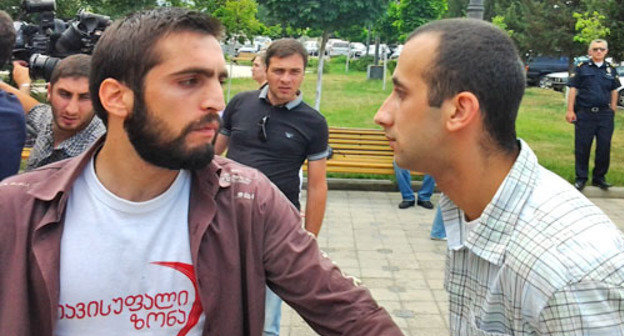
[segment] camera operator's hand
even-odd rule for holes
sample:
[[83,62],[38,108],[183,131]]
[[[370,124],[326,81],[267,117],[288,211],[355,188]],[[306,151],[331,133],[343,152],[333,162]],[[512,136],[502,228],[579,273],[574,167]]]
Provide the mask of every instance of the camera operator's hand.
[[20,91],[30,94],[31,79],[29,75],[29,68],[25,66],[27,64],[22,61],[13,61],[13,79],[18,87]]

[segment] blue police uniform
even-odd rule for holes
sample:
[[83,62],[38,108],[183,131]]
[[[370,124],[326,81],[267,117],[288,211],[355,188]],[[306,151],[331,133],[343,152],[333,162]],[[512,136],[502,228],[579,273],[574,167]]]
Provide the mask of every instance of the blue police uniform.
[[601,66],[597,66],[592,60],[578,64],[567,85],[577,89],[574,107],[577,119],[575,123],[575,167],[576,181],[586,182],[588,178],[588,166],[592,142],[594,137],[596,138],[596,151],[594,169],[592,173],[592,181],[596,183],[605,182],[605,176],[609,168],[611,140],[614,129],[614,112],[610,107],[612,91],[617,89],[620,85],[616,70],[608,62],[604,62]]

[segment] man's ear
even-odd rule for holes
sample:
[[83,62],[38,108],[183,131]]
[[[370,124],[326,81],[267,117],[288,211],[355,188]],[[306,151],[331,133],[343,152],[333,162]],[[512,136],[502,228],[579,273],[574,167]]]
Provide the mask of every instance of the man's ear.
[[52,91],[52,87],[51,83],[46,83],[47,95],[48,96],[46,98],[49,103],[51,101],[50,97],[51,99]]
[[132,110],[134,105],[134,95],[132,90],[124,84],[112,78],[107,78],[100,84],[99,93],[100,102],[109,115],[113,115],[125,120]]
[[480,115],[480,107],[478,99],[472,92],[464,91],[459,93],[445,103],[450,104],[451,111],[450,112],[446,124],[447,129],[452,132],[461,130],[471,125],[476,121]]

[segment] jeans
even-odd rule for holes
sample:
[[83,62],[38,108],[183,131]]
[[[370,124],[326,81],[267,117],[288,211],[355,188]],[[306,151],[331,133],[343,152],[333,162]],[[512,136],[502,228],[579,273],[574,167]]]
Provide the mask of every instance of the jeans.
[[432,226],[430,234],[431,239],[432,238],[436,238],[441,239],[446,237],[446,234],[442,216],[441,210],[439,206],[437,206],[436,213]]
[[[411,184],[411,180],[410,171],[399,167],[393,162],[394,169],[398,187],[402,195],[402,199],[407,201],[411,201],[415,200],[415,196]],[[418,200],[429,201],[435,187],[435,180],[429,175],[425,175],[423,179],[423,183],[421,187],[418,192]]]
[[281,306],[282,300],[266,286],[265,311],[265,319],[264,323],[263,336],[279,336],[280,331],[281,311]]

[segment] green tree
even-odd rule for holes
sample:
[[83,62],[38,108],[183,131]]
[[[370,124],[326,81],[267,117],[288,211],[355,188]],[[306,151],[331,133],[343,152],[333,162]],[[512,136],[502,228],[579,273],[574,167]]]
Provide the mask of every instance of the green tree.
[[[358,24],[364,26],[370,24],[385,11],[388,0],[351,0],[347,1],[341,0],[259,0],[259,3],[267,8],[270,16],[283,23],[295,28],[308,28],[322,30],[320,50],[320,56],[324,53],[327,40],[332,32]],[[320,57],[317,81],[315,108],[319,110],[322,88],[321,86],[324,62],[324,58]]]
[[468,4],[469,4],[469,0],[448,0],[448,10],[445,14],[444,16],[448,18],[461,17],[465,17]]
[[245,35],[248,39],[252,39],[252,36],[261,32],[263,27],[256,17],[257,11],[258,11],[257,4],[254,0],[228,0],[213,12],[214,16],[220,19],[226,28],[226,33],[227,37]]
[[[90,12],[98,14],[110,16],[113,20],[124,16],[135,11],[148,8],[152,8],[158,6],[158,0],[135,0],[131,1],[123,0],[83,0],[84,8]],[[60,0],[56,3],[62,2]]]
[[589,10],[594,10],[604,15],[605,15],[604,26],[609,29],[610,33],[606,38],[608,42],[609,50],[609,55],[620,61],[624,61],[624,1],[620,0],[595,0],[590,3]]
[[575,28],[578,33],[574,36],[574,40],[585,45],[589,44],[593,40],[599,38],[604,38],[610,34],[610,29],[604,26],[605,16],[600,14],[596,11],[591,12],[593,13],[585,12],[587,13],[573,13],[573,17],[577,20]]
[[399,19],[396,24],[397,28],[400,33],[399,39],[403,40],[416,28],[430,21],[438,19],[447,11],[447,0],[430,0],[426,1],[418,0],[401,0],[398,7]]
[[492,24],[496,25],[496,26],[505,31],[510,35],[508,36],[513,36],[514,32],[513,30],[509,29],[507,24],[505,21],[505,17],[501,16],[502,15],[497,15],[492,18]]

